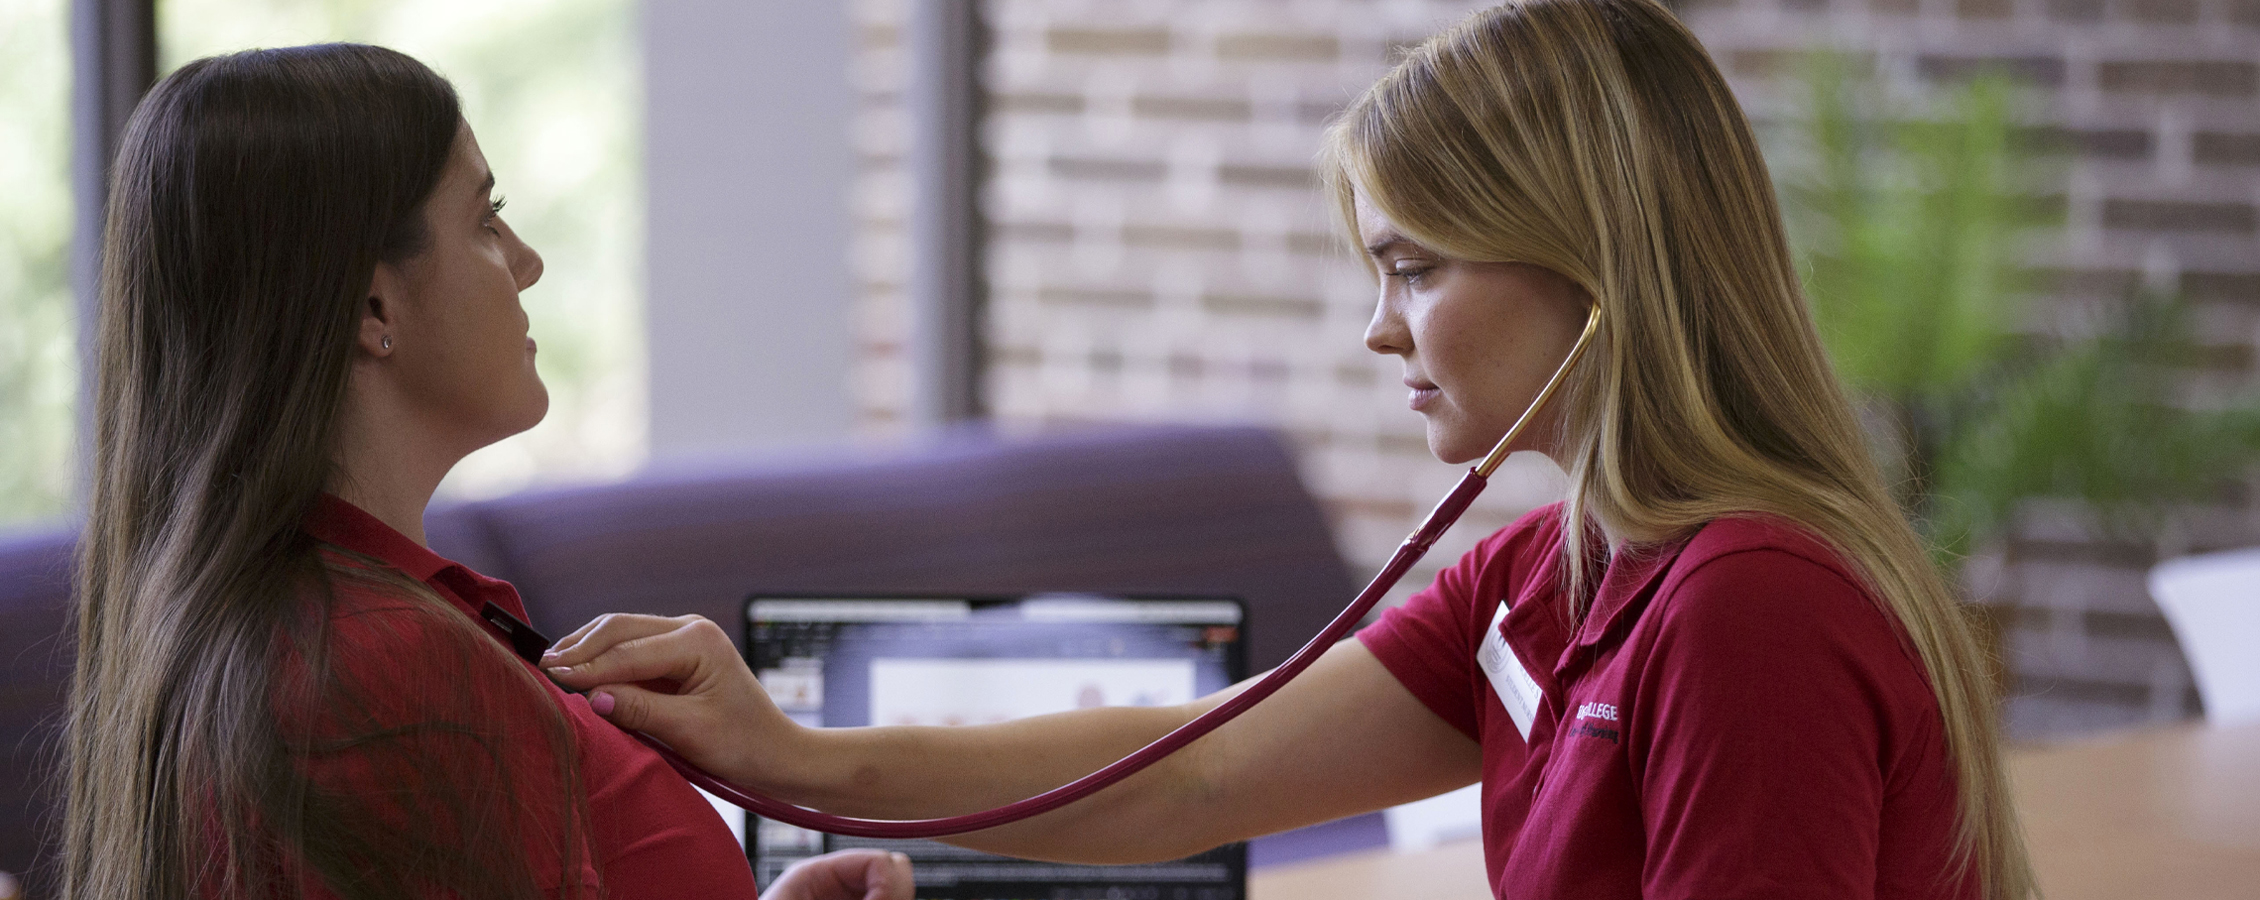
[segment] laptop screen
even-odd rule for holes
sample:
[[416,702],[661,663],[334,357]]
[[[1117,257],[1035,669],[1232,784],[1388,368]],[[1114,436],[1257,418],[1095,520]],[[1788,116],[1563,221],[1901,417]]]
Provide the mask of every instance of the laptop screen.
[[[1052,595],[1021,598],[833,597],[755,595],[748,603],[745,627],[749,663],[780,708],[804,725],[830,727],[876,725],[974,725],[1087,707],[1179,704],[1226,687],[1243,677],[1243,604],[1233,599],[1127,598]],[[831,836],[757,818],[745,830],[749,859],[764,891],[787,865],[830,850],[871,847],[906,853],[913,860],[920,898],[1067,900],[1129,896],[1162,900],[1238,900],[1245,895],[1246,845],[1235,844],[1164,864],[1091,866],[1015,860],[930,841],[894,841]]]

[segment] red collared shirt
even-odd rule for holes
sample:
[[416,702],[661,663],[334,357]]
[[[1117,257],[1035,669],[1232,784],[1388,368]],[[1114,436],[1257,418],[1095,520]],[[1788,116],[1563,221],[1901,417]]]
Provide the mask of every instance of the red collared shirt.
[[1585,619],[1573,627],[1560,591],[1558,506],[1549,505],[1485,540],[1423,590],[1358,637],[1420,701],[1482,746],[1485,856],[1495,894],[1502,898],[1977,898],[1977,877],[1948,878],[1957,799],[1938,708],[1918,659],[1838,556],[1802,531],[1767,519],[1719,519],[1682,543],[1622,554],[1610,564]]
[[[323,721],[307,722],[319,751],[306,761],[314,788],[379,797],[376,828],[453,828],[442,798],[418,798],[413,773],[417,764],[461,771],[495,771],[515,800],[504,822],[487,823],[517,837],[541,887],[556,895],[597,894],[570,888],[594,886],[607,898],[755,897],[755,882],[741,847],[713,807],[654,753],[593,712],[583,697],[564,692],[511,652],[504,636],[478,616],[489,601],[525,621],[524,605],[513,587],[440,557],[347,502],[325,494],[303,526],[316,540],[386,563],[458,607],[494,639],[491,649],[462,640],[461,630],[381,581],[333,577],[328,664],[343,683],[378,687],[365,705],[320,710]],[[576,837],[559,822],[568,814],[556,776],[564,770],[548,749],[556,720],[522,684],[508,685],[512,667],[526,669],[562,715],[587,803],[587,820]],[[416,735],[411,743],[323,745],[325,734],[360,734],[435,717],[476,715],[480,733],[503,739],[467,740],[461,734]],[[447,754],[482,753],[467,767]]]

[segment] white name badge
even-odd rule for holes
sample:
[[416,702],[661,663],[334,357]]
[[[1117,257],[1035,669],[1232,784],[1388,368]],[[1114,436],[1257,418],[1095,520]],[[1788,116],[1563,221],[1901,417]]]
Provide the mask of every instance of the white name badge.
[[1542,697],[1542,692],[1504,638],[1500,627],[1509,610],[1507,603],[1501,602],[1476,655],[1476,659],[1524,739],[1528,741]]

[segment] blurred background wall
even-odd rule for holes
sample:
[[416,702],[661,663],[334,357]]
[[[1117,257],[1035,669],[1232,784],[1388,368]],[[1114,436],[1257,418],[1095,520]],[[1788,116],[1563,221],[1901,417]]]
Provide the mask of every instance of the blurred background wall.
[[[938,421],[916,401],[931,375],[913,271],[919,142],[912,102],[934,86],[921,72],[910,0],[774,5],[715,0],[409,1],[164,0],[156,4],[160,73],[194,56],[252,46],[348,39],[388,43],[453,77],[500,177],[513,223],[549,258],[548,275],[526,298],[555,402],[547,423],[471,459],[443,490],[446,497],[492,496],[537,483],[615,478],[655,459],[910,440]],[[1372,568],[1458,474],[1430,458],[1392,362],[1362,349],[1372,290],[1315,187],[1311,158],[1326,120],[1414,43],[1481,4],[1419,0],[985,0],[974,4],[971,184],[974,330],[966,352],[980,416],[1006,432],[1114,421],[1260,422],[1288,433],[1353,565]],[[2046,221],[2019,235],[2012,343],[2046,348],[2111,333],[2128,296],[2175,296],[2195,343],[2171,365],[2169,406],[2204,411],[2251,403],[2260,330],[2260,0],[1685,0],[1679,10],[1729,74],[1782,173],[1797,168],[1813,50],[1833,50],[1917,118],[1946,109],[1931,100],[1991,72],[2012,83],[2022,191]],[[2142,528],[2105,529],[2083,502],[2021,495],[2004,527],[1969,542],[1961,573],[2000,636],[2016,733],[2038,737],[2190,715],[2196,701],[2174,641],[2142,586],[2143,570],[2162,556],[2260,542],[2251,471],[2229,467]],[[12,0],[0,10],[0,529],[66,517],[73,502],[77,315],[69,285],[69,0]],[[1560,490],[1560,477],[1543,460],[1517,459],[1421,574]]]

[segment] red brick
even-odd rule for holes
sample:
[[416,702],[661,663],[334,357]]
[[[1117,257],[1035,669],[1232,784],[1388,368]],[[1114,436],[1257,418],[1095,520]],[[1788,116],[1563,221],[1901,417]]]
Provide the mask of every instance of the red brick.
[[1085,102],[1082,96],[1069,94],[1029,93],[990,94],[986,99],[988,113],[1016,113],[1073,115],[1085,111]]
[[1324,315],[1324,305],[1321,301],[1305,297],[1284,297],[1230,294],[1207,294],[1202,299],[1202,306],[1211,313],[1314,320]]
[[1917,69],[1924,78],[1936,81],[1960,81],[1981,75],[1998,73],[2027,83],[2049,87],[2061,86],[2066,76],[2066,62],[2057,56],[1970,57],[1927,54],[1917,59]]
[[1054,53],[1073,55],[1165,55],[1171,47],[1171,34],[1165,29],[1063,29],[1051,29],[1046,32],[1046,48]]
[[1054,175],[1067,179],[1109,181],[1159,181],[1167,172],[1166,164],[1156,161],[1071,158],[1054,158],[1049,161],[1049,168]]
[[1833,56],[1846,74],[1856,78],[1874,74],[1876,58],[1872,52],[1843,52],[1777,48],[1773,49],[1734,51],[1726,60],[1726,68],[1735,75],[1756,78],[1794,77],[1811,69],[1823,52]]
[[1219,180],[1227,184],[1254,187],[1308,189],[1316,185],[1316,180],[1311,170],[1304,167],[1282,167],[1227,164],[1219,167]]
[[2196,22],[2199,16],[2199,0],[2114,0],[2117,14],[2126,19],[2139,22],[2158,24],[2187,24]]
[[2068,153],[2082,158],[2126,161],[2147,159],[2152,151],[2152,137],[2148,131],[2129,129],[2075,129],[2055,126],[2021,129],[2016,137],[2028,148],[2041,153]]
[[1244,122],[1251,118],[1251,103],[1242,99],[1169,96],[1138,96],[1131,100],[1133,114],[1149,118]]
[[1073,241],[1074,229],[1070,224],[1055,222],[996,222],[991,225],[990,237],[1001,239],[1045,243],[1066,243]]
[[2119,269],[2061,269],[2037,271],[2033,273],[2037,283],[2050,292],[2062,294],[2115,297],[2130,295],[2141,285],[2142,276],[2141,272]]
[[2260,86],[2260,69],[2253,62],[2225,60],[2197,61],[2152,61],[2107,61],[2098,66],[2097,83],[2103,90],[2133,93],[2183,93],[2237,97],[2252,96]]
[[1161,247],[1186,250],[1235,250],[1241,245],[1239,232],[1225,228],[1195,228],[1160,226],[1127,226],[1122,231],[1122,239],[1124,243],[1134,246]]
[[1320,62],[1332,62],[1340,57],[1339,39],[1331,35],[1306,34],[1244,33],[1220,35],[1217,41],[1216,52],[1220,58],[1242,60],[1274,60]]
[[2198,163],[2236,165],[2260,165],[2260,134],[2201,132],[2195,135],[2193,143],[2193,156]]
[[2217,203],[2186,201],[2148,201],[2124,199],[2109,199],[2104,202],[2102,220],[2106,228],[2154,231],[2201,231],[2249,234],[2254,232],[2257,223],[2254,207],[2244,203]]
[[1084,306],[1097,306],[1121,308],[1146,308],[1153,306],[1154,298],[1152,292],[1132,290],[1085,289],[1058,287],[1046,287],[1039,290],[1037,300],[1042,303]]
[[2181,277],[2181,290],[2194,300],[2222,302],[2260,303],[2260,273],[2184,272]]

